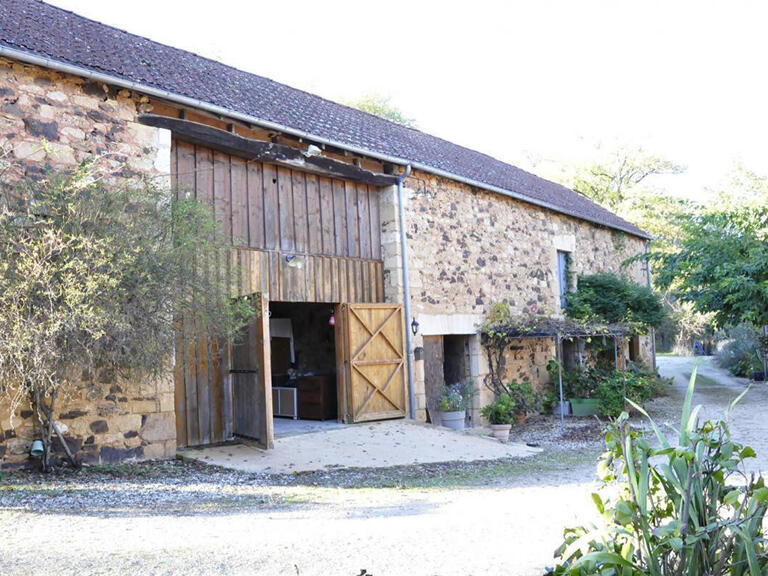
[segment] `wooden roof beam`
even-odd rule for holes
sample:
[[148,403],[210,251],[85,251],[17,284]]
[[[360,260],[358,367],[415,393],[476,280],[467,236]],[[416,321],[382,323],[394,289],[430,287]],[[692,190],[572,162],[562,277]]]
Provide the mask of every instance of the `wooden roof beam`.
[[322,156],[307,155],[303,150],[281,144],[251,139],[223,130],[188,120],[152,114],[141,114],[138,119],[142,124],[170,130],[176,138],[194,144],[207,147],[250,160],[281,165],[332,177],[361,182],[377,186],[388,186],[397,183],[396,176],[369,171],[357,166]]

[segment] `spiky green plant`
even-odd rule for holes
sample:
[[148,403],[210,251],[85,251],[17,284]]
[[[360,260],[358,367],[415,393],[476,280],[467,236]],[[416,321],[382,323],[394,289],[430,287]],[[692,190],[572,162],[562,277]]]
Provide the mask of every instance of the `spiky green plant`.
[[746,472],[744,461],[755,456],[754,450],[733,440],[728,427],[728,416],[745,391],[731,403],[723,419],[699,422],[700,406],[691,407],[696,375],[693,371],[684,401],[681,423],[676,442],[671,441],[640,406],[633,404],[634,408],[648,419],[657,441],[652,442],[640,431],[631,429],[625,412],[607,428],[605,450],[598,467],[604,489],[592,496],[602,520],[594,525],[566,529],[564,542],[558,551],[558,565],[551,573],[555,575],[602,576],[723,576],[760,575],[768,573],[768,555],[763,528],[768,493],[763,478]]

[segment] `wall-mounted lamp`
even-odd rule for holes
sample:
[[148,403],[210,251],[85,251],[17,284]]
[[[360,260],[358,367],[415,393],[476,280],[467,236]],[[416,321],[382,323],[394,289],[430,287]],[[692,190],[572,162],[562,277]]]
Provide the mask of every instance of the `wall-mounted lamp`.
[[416,335],[419,329],[419,322],[414,318],[411,323],[411,328],[413,335]]
[[299,269],[302,269],[304,264],[302,259],[297,258],[296,255],[286,254],[284,257],[287,267]]

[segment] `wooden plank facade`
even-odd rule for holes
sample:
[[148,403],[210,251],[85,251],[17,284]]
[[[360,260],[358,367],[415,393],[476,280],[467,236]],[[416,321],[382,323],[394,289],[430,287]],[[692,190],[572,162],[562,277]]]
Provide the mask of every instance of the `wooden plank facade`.
[[[378,189],[370,184],[342,180],[242,158],[174,138],[172,146],[172,182],[178,194],[208,204],[234,248],[233,254],[240,271],[238,293],[260,295],[264,317],[268,317],[268,301],[335,303],[377,303],[384,302]],[[244,344],[213,342],[188,322],[180,321],[176,352],[175,382],[178,444],[184,447],[225,441],[237,432],[257,438],[268,446],[271,440],[271,391],[268,344],[261,321],[250,327]]]
[[241,293],[246,294],[260,292],[268,294],[270,301],[305,302],[383,302],[383,271],[381,257],[380,225],[378,190],[372,185],[330,178],[258,162],[251,162],[203,147],[174,140],[172,151],[172,165],[175,186],[178,192],[208,203],[236,250],[242,272]]

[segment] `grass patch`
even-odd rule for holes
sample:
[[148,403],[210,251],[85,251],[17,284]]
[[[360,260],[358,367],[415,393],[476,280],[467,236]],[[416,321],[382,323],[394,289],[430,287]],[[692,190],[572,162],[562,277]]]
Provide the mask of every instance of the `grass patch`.
[[[704,375],[697,373],[696,380],[696,386],[711,387],[717,387],[721,386],[721,383],[714,379]],[[684,374],[686,381],[690,380],[692,373],[688,372]]]

